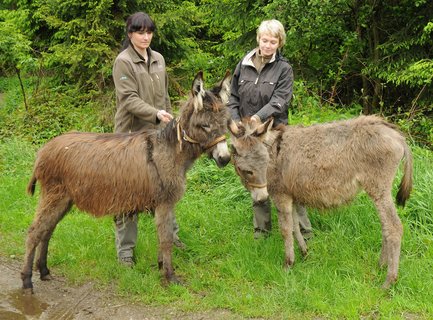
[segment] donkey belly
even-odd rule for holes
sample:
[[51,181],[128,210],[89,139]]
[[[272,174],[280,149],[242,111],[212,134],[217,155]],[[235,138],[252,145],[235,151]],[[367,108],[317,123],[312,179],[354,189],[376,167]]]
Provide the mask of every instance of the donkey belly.
[[348,203],[358,194],[360,187],[358,180],[354,177],[342,177],[337,175],[329,177],[326,179],[320,176],[300,176],[291,178],[287,177],[284,179],[285,191],[291,195],[295,203],[302,204],[311,207],[322,209],[336,207]]

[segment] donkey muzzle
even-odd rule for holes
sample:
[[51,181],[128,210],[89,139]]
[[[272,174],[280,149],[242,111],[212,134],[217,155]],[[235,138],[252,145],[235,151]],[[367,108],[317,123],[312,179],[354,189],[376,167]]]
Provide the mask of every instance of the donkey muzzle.
[[212,157],[215,161],[218,167],[220,167],[220,168],[225,166],[229,163],[231,159],[231,155],[228,148],[227,144],[225,140],[218,142],[214,147],[212,151]]
[[265,187],[255,188],[251,188],[250,191],[252,199],[255,202],[262,202],[266,201],[269,197],[269,195],[266,186]]

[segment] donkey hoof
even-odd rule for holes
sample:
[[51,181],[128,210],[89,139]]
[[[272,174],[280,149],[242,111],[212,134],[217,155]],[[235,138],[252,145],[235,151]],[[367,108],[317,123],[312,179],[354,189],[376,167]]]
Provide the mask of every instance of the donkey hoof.
[[183,281],[178,277],[174,275],[169,279],[169,282],[172,284],[182,285],[183,283]]
[[171,275],[173,276],[165,277],[164,284],[163,282],[164,286],[167,286],[172,284],[179,285],[183,285],[183,281],[178,277],[175,275]]
[[382,284],[381,289],[385,291],[389,290],[391,286],[391,284],[386,281],[386,282]]
[[390,289],[391,286],[395,283],[396,283],[397,278],[395,277],[387,277],[387,278],[381,287],[383,290],[387,290]]
[[47,275],[41,275],[40,278],[42,281],[48,281],[53,280],[53,277],[49,274],[45,274]]
[[292,259],[286,259],[284,264],[284,268],[287,270],[291,268],[294,264],[294,260]]
[[23,288],[23,295],[26,296],[30,296],[34,294],[33,288]]
[[308,249],[304,249],[306,250],[301,250],[301,255],[302,253],[303,258],[307,257],[308,253]]

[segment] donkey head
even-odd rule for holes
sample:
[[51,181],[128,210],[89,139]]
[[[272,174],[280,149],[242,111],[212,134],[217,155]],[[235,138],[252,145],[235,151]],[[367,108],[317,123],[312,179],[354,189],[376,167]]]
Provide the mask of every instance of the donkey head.
[[269,162],[269,155],[265,141],[268,132],[272,127],[273,119],[269,119],[265,123],[258,125],[254,125],[249,122],[244,121],[237,124],[233,122],[228,126],[231,133],[232,151],[232,157],[235,168],[243,184],[250,192],[254,202],[259,202],[264,201],[268,198],[267,183],[267,169]]
[[226,141],[226,132],[230,117],[226,104],[228,100],[231,77],[229,72],[227,71],[222,81],[211,90],[206,90],[204,87],[203,73],[201,71],[195,76],[191,90],[191,97],[182,111],[180,122],[182,129],[183,139],[192,143],[198,144],[202,147],[202,152],[206,152],[208,156],[212,156],[219,167],[225,166],[230,160],[230,153]]

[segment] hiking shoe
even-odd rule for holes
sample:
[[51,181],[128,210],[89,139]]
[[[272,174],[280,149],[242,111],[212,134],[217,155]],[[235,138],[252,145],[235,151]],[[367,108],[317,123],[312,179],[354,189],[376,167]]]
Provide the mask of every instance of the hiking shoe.
[[130,268],[134,267],[135,263],[133,257],[121,257],[123,258],[119,258],[119,263],[124,266]]

